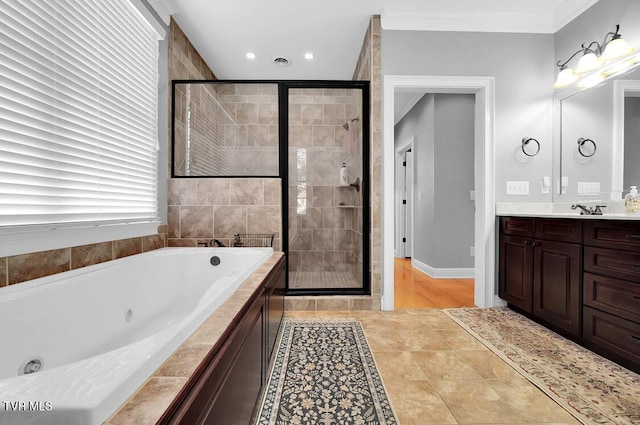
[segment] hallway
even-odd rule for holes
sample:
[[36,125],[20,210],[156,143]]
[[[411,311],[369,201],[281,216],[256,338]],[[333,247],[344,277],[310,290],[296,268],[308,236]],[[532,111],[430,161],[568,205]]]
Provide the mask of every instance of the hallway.
[[394,288],[395,304],[395,309],[410,308],[443,308],[474,307],[474,279],[434,279],[412,267],[410,259],[395,258],[394,279],[395,284]]

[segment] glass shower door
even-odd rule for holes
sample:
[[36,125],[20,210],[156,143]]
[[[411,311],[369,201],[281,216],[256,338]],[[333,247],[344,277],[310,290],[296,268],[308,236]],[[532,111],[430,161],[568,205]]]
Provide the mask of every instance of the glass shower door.
[[[365,259],[363,230],[364,226],[363,207],[363,167],[365,156],[363,149],[363,90],[359,88],[290,88],[288,92],[289,126],[288,147],[288,287],[290,291],[303,290],[322,293],[346,291],[351,293],[368,291],[368,282],[363,280]],[[340,176],[343,164],[347,174],[346,180],[341,183]]]

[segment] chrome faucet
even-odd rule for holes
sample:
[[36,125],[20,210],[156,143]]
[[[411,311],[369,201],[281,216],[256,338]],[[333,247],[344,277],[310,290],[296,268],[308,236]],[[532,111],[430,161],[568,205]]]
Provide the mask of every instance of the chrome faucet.
[[217,239],[210,240],[208,245],[211,247],[225,247],[224,243]]
[[593,207],[587,207],[583,205],[579,204],[573,204],[571,207],[572,211],[578,208],[581,210],[580,215],[604,215],[600,208],[606,208],[606,205],[597,205]]

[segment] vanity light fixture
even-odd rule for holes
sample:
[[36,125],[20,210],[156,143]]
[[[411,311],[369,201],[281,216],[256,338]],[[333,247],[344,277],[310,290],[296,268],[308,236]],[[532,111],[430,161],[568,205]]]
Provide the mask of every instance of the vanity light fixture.
[[[583,43],[580,48],[565,61],[558,60],[557,65],[560,70],[556,81],[553,86],[556,89],[563,88],[575,83],[581,89],[594,86],[608,78],[626,71],[636,65],[640,64],[640,58],[636,55],[632,56],[636,49],[628,45],[619,32],[620,25],[616,25],[616,30],[606,34],[602,43],[595,41],[588,43]],[[583,54],[576,66],[575,70],[568,67],[569,62],[579,55]]]

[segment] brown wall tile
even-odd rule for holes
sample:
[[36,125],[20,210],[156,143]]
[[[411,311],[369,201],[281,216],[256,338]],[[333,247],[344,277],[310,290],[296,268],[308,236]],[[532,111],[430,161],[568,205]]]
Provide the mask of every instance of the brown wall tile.
[[112,260],[113,259],[112,242],[106,242],[102,243],[86,245],[71,248],[71,268],[75,269]]
[[249,206],[247,209],[247,233],[273,233],[279,237],[280,235],[280,224],[281,208],[277,206]]
[[184,238],[213,238],[213,208],[210,206],[190,206],[188,207],[181,207],[180,212],[180,236]]
[[143,252],[146,252],[162,248],[166,246],[166,234],[158,234],[156,235],[146,236],[142,238],[142,244]]
[[237,233],[247,233],[247,208],[243,206],[220,206],[214,208],[214,233],[217,237],[230,238]]
[[142,253],[142,238],[132,238],[115,241],[113,243],[113,258],[116,259]]
[[7,270],[7,259],[8,258],[4,257],[0,259],[0,287],[6,286],[7,284],[7,279],[8,275]]
[[264,205],[264,186],[263,179],[255,179],[249,178],[247,179],[232,179],[230,183],[230,205]]
[[25,281],[55,274],[70,270],[70,262],[71,260],[70,249],[59,249],[8,257],[8,284],[10,285]]

